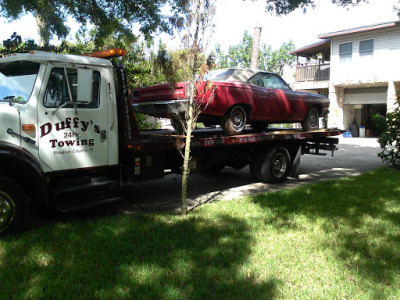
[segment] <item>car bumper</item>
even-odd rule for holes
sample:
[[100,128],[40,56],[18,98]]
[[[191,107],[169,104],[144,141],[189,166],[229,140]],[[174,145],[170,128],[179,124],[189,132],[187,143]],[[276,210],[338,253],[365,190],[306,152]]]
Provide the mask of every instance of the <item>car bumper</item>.
[[330,113],[329,109],[326,109],[326,110],[322,112],[320,117],[325,118],[327,115],[328,117],[329,111]]
[[176,100],[157,102],[145,102],[133,103],[133,107],[136,113],[147,114],[156,117],[165,118],[176,117],[180,114],[185,113],[186,104],[190,101],[186,99],[184,100]]

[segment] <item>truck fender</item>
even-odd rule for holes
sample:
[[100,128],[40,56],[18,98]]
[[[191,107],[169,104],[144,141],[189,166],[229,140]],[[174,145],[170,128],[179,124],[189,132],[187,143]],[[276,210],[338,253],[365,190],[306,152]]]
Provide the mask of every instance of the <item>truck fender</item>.
[[26,150],[15,145],[5,142],[0,142],[0,175],[7,177],[15,181],[23,188],[26,195],[32,198],[33,201],[39,201],[39,204],[47,205],[48,203],[47,183],[45,174],[36,158]]

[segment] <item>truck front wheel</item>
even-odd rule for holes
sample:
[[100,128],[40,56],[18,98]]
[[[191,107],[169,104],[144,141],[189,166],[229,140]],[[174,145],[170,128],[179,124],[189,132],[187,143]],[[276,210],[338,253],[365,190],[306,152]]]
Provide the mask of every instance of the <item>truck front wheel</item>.
[[27,199],[24,192],[18,183],[4,176],[0,176],[0,235],[14,232],[21,227],[23,221],[26,215],[28,206],[27,203]]
[[279,146],[271,149],[261,149],[253,154],[250,164],[250,170],[253,177],[258,180],[269,183],[276,183],[284,181],[290,173],[291,165],[291,160],[290,155],[287,149],[283,147]]

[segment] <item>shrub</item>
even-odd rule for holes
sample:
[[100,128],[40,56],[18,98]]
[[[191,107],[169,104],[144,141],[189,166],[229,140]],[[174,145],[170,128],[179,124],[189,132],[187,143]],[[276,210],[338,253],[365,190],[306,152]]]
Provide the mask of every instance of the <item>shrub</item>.
[[[379,139],[379,141],[382,151],[378,155],[382,160],[383,162],[400,169],[400,114],[399,101],[397,101],[394,111],[386,113],[386,117],[378,114],[372,117],[377,127],[383,131]],[[396,99],[400,99],[400,94],[399,92]]]
[[143,114],[136,114],[137,120],[138,125],[139,129],[160,129],[161,127],[161,122],[156,118]]

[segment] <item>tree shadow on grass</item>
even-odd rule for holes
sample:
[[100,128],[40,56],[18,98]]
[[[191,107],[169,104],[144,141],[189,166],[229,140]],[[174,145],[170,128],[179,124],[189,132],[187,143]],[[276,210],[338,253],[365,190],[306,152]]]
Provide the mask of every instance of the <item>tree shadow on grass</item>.
[[45,227],[14,237],[9,237],[0,242],[0,299],[18,298],[83,299],[265,299],[273,299],[281,282],[273,277],[263,281],[251,274],[247,274],[242,269],[250,254],[252,240],[247,225],[239,219],[224,215],[220,215],[213,219],[207,219],[194,215],[185,218],[169,215],[155,215],[147,214],[73,222]]
[[[279,231],[296,230],[296,224],[295,217],[302,216],[312,223],[322,225],[323,230],[326,234],[325,243],[322,247],[328,247],[346,266],[371,284],[387,286],[397,284],[400,262],[400,202],[399,191],[400,173],[386,169],[382,169],[359,176],[336,181],[323,182],[317,185],[308,185],[298,189],[288,190],[283,192],[260,195],[254,198],[254,202],[272,213],[266,222],[273,225]],[[385,179],[384,172],[391,173],[392,180]],[[375,178],[382,178],[378,183]]]

